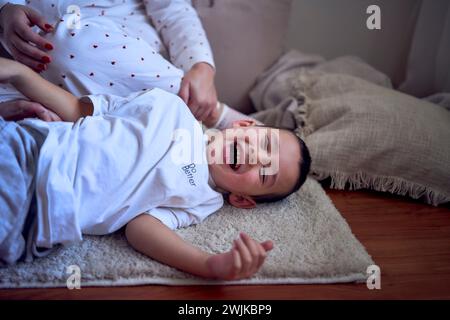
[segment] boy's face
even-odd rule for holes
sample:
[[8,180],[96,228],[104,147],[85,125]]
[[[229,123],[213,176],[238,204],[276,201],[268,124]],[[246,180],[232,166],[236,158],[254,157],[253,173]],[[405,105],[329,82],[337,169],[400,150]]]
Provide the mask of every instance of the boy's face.
[[251,196],[255,196],[284,194],[292,190],[299,176],[300,147],[294,135],[284,130],[255,126],[253,121],[244,120],[235,122],[233,128],[218,132],[213,138],[210,137],[207,149],[207,154],[210,173],[217,187],[230,192],[229,202],[236,207],[251,208],[256,204]]

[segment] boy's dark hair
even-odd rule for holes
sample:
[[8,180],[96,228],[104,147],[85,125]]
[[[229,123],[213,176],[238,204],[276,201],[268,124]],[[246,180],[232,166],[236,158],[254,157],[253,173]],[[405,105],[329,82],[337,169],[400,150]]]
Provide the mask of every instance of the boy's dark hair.
[[257,203],[267,203],[279,201],[285,198],[291,194],[299,190],[306,180],[308,174],[310,170],[311,162],[311,158],[309,150],[306,145],[304,141],[293,132],[284,128],[274,128],[288,132],[296,137],[298,143],[300,148],[300,160],[298,164],[299,166],[299,175],[295,185],[289,192],[281,194],[272,194],[257,196],[251,196]]

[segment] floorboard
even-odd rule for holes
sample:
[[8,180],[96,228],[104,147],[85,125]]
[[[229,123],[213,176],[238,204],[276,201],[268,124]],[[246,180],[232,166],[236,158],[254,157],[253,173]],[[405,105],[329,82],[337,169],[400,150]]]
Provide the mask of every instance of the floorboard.
[[450,205],[434,207],[407,198],[369,191],[342,191],[326,189],[327,193],[337,208],[348,222],[354,234],[363,244],[381,269],[381,290],[369,290],[365,284],[301,285],[239,286],[181,286],[175,287],[157,286],[114,287],[83,288],[79,290],[70,290],[62,288],[52,289],[14,289],[0,290],[0,299],[259,299],[263,300],[268,299],[450,299]]

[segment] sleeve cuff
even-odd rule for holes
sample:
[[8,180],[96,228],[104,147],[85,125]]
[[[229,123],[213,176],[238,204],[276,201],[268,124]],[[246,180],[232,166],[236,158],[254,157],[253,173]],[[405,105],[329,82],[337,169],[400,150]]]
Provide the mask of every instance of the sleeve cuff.
[[92,116],[97,116],[101,115],[105,113],[107,109],[107,106],[104,106],[105,102],[101,95],[87,95],[80,97],[80,101],[85,102],[89,102],[93,104],[93,112]]
[[192,69],[193,66],[198,63],[206,63],[208,64],[216,70],[215,65],[212,59],[207,59],[204,57],[200,59],[189,59],[189,61],[187,61],[183,68],[184,71],[187,72]]
[[205,50],[205,52],[192,51],[190,52],[183,52],[177,59],[176,63],[177,67],[178,67],[184,71],[187,72],[196,64],[202,62],[206,63],[213,67],[213,69],[216,69],[214,61],[214,59],[210,50]]
[[178,220],[177,220],[175,215],[169,210],[168,209],[164,210],[165,209],[161,210],[160,208],[155,208],[145,213],[152,216],[168,227],[169,229],[173,230],[177,229],[178,225]]

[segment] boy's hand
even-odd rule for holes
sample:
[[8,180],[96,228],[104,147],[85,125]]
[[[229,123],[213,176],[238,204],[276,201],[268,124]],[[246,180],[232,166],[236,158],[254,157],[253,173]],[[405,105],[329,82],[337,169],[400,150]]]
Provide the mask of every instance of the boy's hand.
[[32,9],[22,5],[6,4],[0,12],[0,26],[3,31],[5,44],[10,51],[14,59],[28,66],[38,72],[47,69],[46,64],[50,62],[51,58],[47,53],[48,50],[52,50],[54,46],[30,28],[36,25],[42,30],[47,33],[53,31],[53,27],[44,20],[44,18]]
[[234,241],[233,248],[228,252],[211,256],[207,259],[206,263],[212,276],[217,279],[226,280],[236,280],[250,277],[258,271],[264,262],[267,255],[267,252],[273,249],[273,245],[272,241],[267,241],[260,243],[254,240],[244,233],[240,233],[240,238]]
[[0,116],[9,121],[18,121],[27,118],[32,117],[36,117],[44,121],[50,122],[53,121],[62,121],[60,117],[53,112],[47,109],[39,103],[33,102],[26,100],[16,100],[0,103]]

